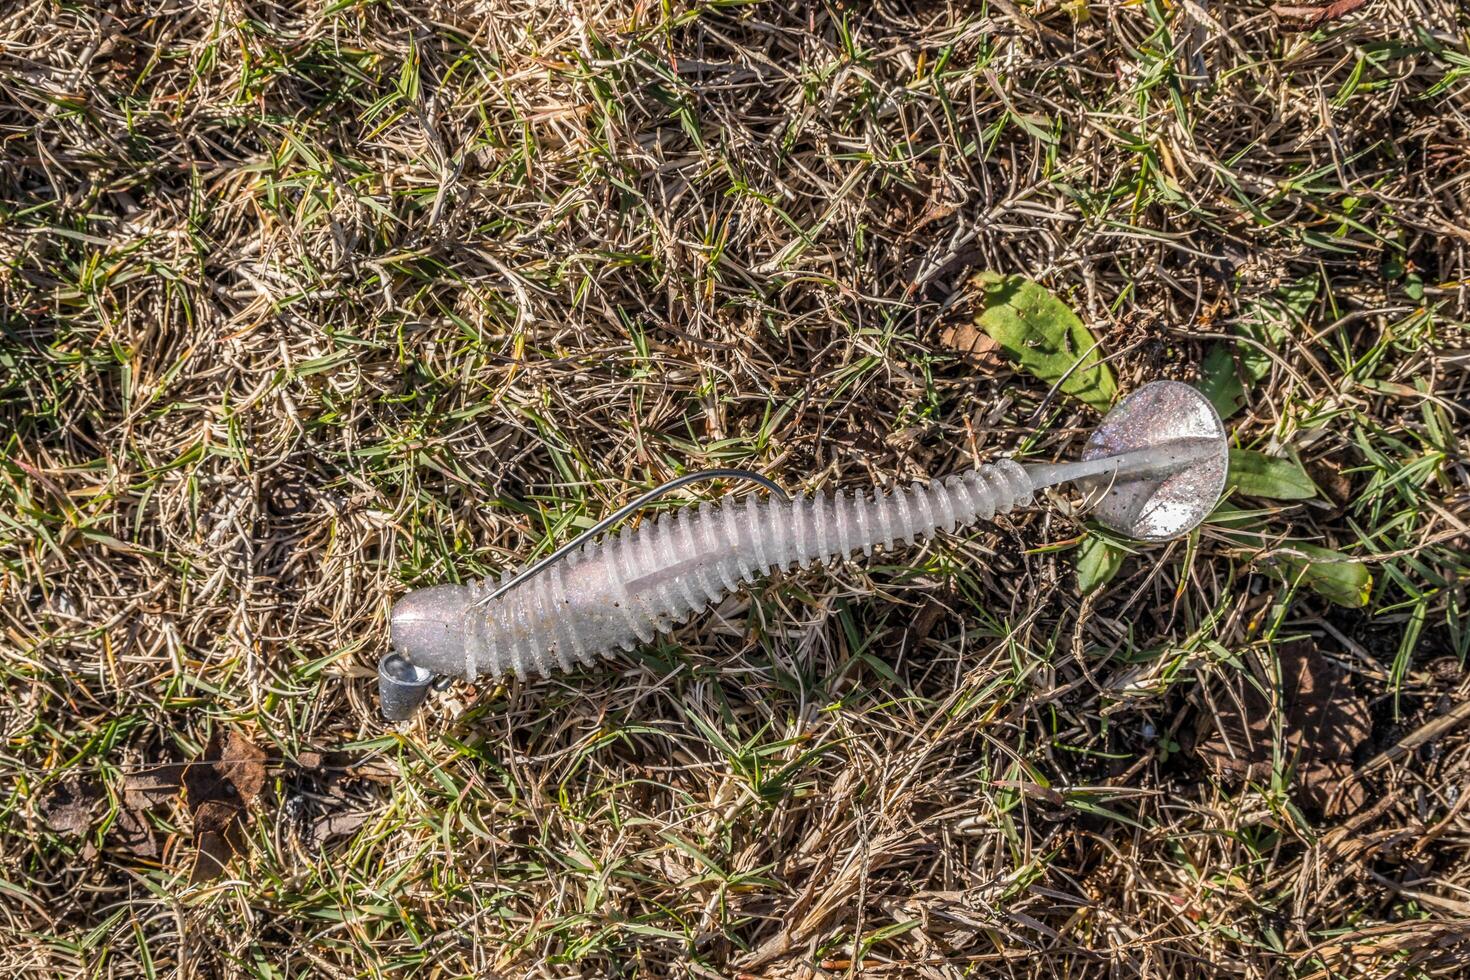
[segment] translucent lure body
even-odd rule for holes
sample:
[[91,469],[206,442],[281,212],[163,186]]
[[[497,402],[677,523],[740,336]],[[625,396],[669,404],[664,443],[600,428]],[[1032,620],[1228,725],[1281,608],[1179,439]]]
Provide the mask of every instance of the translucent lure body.
[[[639,529],[580,546],[578,538],[522,571],[493,582],[431,587],[410,592],[395,604],[391,618],[392,650],[379,661],[378,682],[381,713],[389,722],[409,719],[437,678],[545,675],[647,642],[766,572],[895,546],[1025,506],[1039,489],[1071,482],[1085,492],[1098,520],[1116,532],[1143,541],[1165,541],[1195,529],[1213,509],[1225,485],[1230,446],[1213,404],[1199,391],[1175,381],[1155,381],[1135,391],[1113,408],[1089,438],[1081,460],[1021,465],[1006,459],[936,483],[889,491],[825,494],[793,500],[751,497],[669,514]],[[681,482],[730,475],[780,488],[762,476],[742,471],[711,470],[688,474],[654,488],[625,506],[629,513]]]
[[611,652],[645,643],[768,572],[895,546],[1009,512],[1032,501],[1034,481],[1018,463],[1004,459],[935,483],[867,494],[820,494],[787,501],[754,496],[666,514],[654,522],[587,545],[499,597],[485,602],[497,583],[440,586],[411,593],[394,609],[392,642],[419,668],[469,679],[484,674],[542,675],[594,662]]

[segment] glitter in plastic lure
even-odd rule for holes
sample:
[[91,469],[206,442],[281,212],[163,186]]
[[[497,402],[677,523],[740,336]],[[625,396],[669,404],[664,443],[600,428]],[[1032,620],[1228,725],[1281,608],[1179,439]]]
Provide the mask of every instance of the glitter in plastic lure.
[[[1080,462],[1023,465],[1007,458],[926,485],[829,493],[787,499],[769,480],[737,470],[691,474],[651,491],[545,559],[496,582],[442,585],[409,592],[393,606],[390,629],[393,649],[379,664],[380,707],[387,720],[404,720],[418,708],[436,677],[470,680],[483,675],[547,676],[649,642],[763,574],[907,544],[1029,506],[1038,490],[1068,482],[1079,484],[1103,524],[1131,538],[1160,542],[1194,529],[1213,508],[1225,484],[1228,453],[1223,425],[1210,403],[1191,386],[1161,380],[1139,389],[1114,408],[1090,438]],[[776,492],[772,497],[745,496],[662,515],[655,523],[599,540],[591,540],[604,528],[671,487],[715,475],[753,478]]]

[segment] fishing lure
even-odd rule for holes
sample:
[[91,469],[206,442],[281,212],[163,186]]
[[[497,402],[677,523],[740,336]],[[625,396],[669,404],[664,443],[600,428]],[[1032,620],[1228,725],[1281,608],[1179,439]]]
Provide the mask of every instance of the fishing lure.
[[[770,480],[742,471],[722,470],[691,474],[656,488],[546,558],[497,582],[441,585],[409,592],[394,605],[390,628],[393,649],[379,664],[380,703],[385,718],[402,721],[418,709],[435,678],[530,677],[592,664],[609,654],[649,642],[764,574],[910,543],[1028,506],[1039,490],[1070,481],[1081,485],[1101,522],[1124,535],[1147,541],[1165,540],[1190,531],[1212,510],[1224,487],[1228,453],[1223,425],[1210,403],[1189,385],[1161,380],[1140,388],[1114,408],[1090,438],[1080,462],[1026,465],[1005,458],[926,485],[819,493],[790,500]],[[717,476],[746,478],[761,483],[774,493],[686,508],[601,541],[595,536],[631,511],[680,484]]]

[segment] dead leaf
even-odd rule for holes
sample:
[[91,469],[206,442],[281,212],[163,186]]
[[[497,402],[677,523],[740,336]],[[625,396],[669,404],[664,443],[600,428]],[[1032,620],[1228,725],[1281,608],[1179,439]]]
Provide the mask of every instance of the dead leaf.
[[1426,664],[1425,671],[1437,681],[1446,682],[1455,682],[1465,670],[1457,656],[1441,656]]
[[187,767],[182,764],[164,764],[129,773],[124,779],[124,802],[127,807],[136,810],[146,810],[175,798],[182,786],[184,772]]
[[1335,2],[1320,6],[1299,6],[1279,4],[1272,7],[1272,12],[1285,19],[1301,21],[1290,26],[1302,30],[1310,30],[1330,21],[1339,19],[1365,6],[1368,0],[1335,0]]
[[78,836],[86,834],[91,826],[96,805],[103,796],[101,788],[78,774],[65,778],[52,786],[48,794],[36,804],[36,812],[47,828],[53,833],[65,836]]
[[189,880],[190,885],[210,880],[223,874],[229,862],[236,852],[243,848],[245,812],[241,807],[223,801],[206,801],[193,810],[194,826],[195,857]]
[[188,764],[183,774],[184,796],[193,819],[196,854],[190,877],[191,884],[211,879],[223,873],[231,858],[243,848],[249,805],[263,789],[266,776],[264,752],[238,732],[231,731],[221,747],[218,732],[211,740],[205,754],[211,761]]
[[958,211],[960,206],[957,202],[932,201],[926,207],[915,223],[905,233],[906,238],[911,239],[923,228],[932,223],[949,217]]
[[232,787],[241,804],[247,806],[256,798],[264,787],[266,776],[265,762],[267,757],[265,752],[237,732],[231,731],[219,761],[213,766],[222,781]]
[[1339,513],[1353,500],[1353,487],[1351,478],[1342,472],[1341,464],[1324,457],[1306,465],[1307,474],[1321,491],[1323,495],[1333,506],[1333,513]]
[[941,331],[940,340],[942,344],[960,353],[966,362],[974,366],[994,367],[1004,364],[1004,358],[1000,351],[1000,345],[995,339],[972,323],[962,322],[947,326]]
[[894,650],[917,648],[927,639],[949,611],[945,601],[949,597],[946,593],[943,597],[927,596],[916,610],[909,610],[909,617],[896,623],[888,629],[884,638],[884,646]]
[[388,785],[396,784],[403,778],[396,766],[389,762],[373,761],[359,765],[345,768],[345,773],[348,777]]
[[1015,790],[1032,799],[1058,806],[1066,806],[1066,797],[1060,792],[1050,787],[1039,784],[1030,780],[1015,780],[1001,779],[991,781],[990,785],[997,788]]
[[[1281,715],[1281,757],[1299,801],[1330,817],[1355,810],[1366,802],[1366,791],[1360,782],[1352,781],[1354,751],[1371,737],[1371,724],[1366,703],[1352,689],[1347,675],[1319,653],[1311,640],[1301,640],[1279,645],[1276,650],[1281,672],[1279,687],[1273,678],[1261,679],[1266,691],[1277,689],[1276,705]],[[1270,782],[1273,767],[1275,728],[1272,700],[1243,678],[1238,690],[1217,695],[1215,702],[1216,729],[1200,732],[1194,751],[1220,781]],[[1332,798],[1340,786],[1345,790],[1338,799]]]
[[150,810],[178,799],[188,764],[165,763],[144,768],[127,774],[123,782],[121,802],[105,836],[112,849],[135,858],[154,862],[161,856],[158,837],[146,814]]
[[367,821],[370,815],[367,811],[351,810],[320,815],[311,825],[309,835],[310,842],[317,845],[323,844],[336,837],[348,836],[352,834]]
[[151,825],[140,809],[134,809],[125,805],[118,808],[117,815],[107,831],[107,841],[115,849],[136,858],[147,860],[156,860],[160,854],[157,838]]
[[910,631],[914,641],[918,642],[927,639],[949,610],[944,603],[931,597],[927,599],[915,615],[911,625]]

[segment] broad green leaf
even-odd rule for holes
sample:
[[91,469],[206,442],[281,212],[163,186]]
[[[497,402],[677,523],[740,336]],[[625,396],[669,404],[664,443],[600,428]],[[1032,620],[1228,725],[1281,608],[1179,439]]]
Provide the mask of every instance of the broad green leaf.
[[1223,419],[1233,415],[1244,403],[1244,386],[1238,374],[1231,344],[1221,342],[1213,345],[1207,353],[1201,366],[1199,388]]
[[1280,500],[1301,500],[1313,498],[1319,494],[1318,488],[1298,462],[1291,458],[1270,456],[1249,450],[1230,449],[1228,485],[1247,495]]
[[1333,603],[1350,608],[1362,608],[1368,604],[1372,588],[1372,575],[1365,564],[1333,550],[1297,542],[1290,542],[1281,546],[1306,556],[1286,555],[1277,556],[1285,573],[1277,572],[1289,581],[1299,581]]
[[[1368,566],[1339,552],[1306,543],[1288,541],[1277,547],[1292,554],[1278,553],[1259,565],[1264,571],[1284,581],[1304,585],[1336,604],[1351,608],[1361,608],[1367,605],[1371,597],[1373,579]],[[1209,523],[1230,539],[1244,546],[1260,548],[1261,542],[1259,531],[1264,525],[1261,520],[1268,512],[1244,510],[1222,502],[1210,516]]]
[[1088,534],[1077,551],[1076,562],[1079,589],[1083,595],[1090,594],[1104,586],[1115,577],[1121,567],[1126,552],[1097,534]]
[[979,292],[975,322],[1020,366],[1043,382],[1054,384],[1064,377],[1060,390],[1103,412],[1110,408],[1117,390],[1110,368],[1103,363],[1093,335],[1068,306],[1040,285],[1021,277],[984,271],[971,280]]
[[1223,419],[1233,415],[1245,403],[1245,386],[1261,381],[1271,372],[1271,358],[1260,346],[1276,351],[1282,347],[1292,328],[1304,321],[1317,297],[1319,280],[1311,276],[1283,286],[1272,294],[1255,300],[1248,306],[1232,329],[1234,333],[1255,343],[1223,342],[1210,347],[1201,366],[1200,389],[1212,403]]

